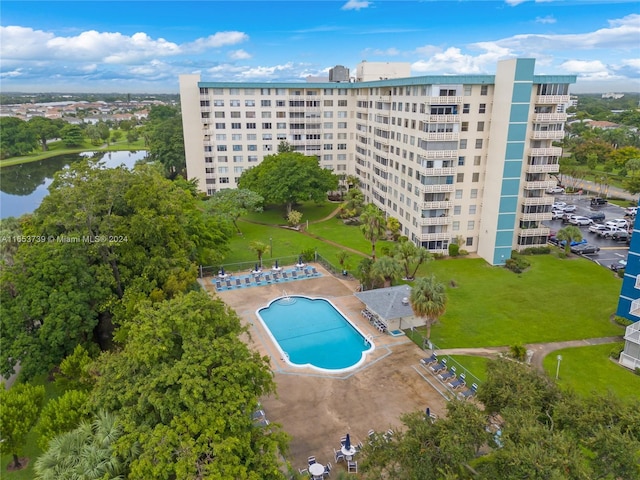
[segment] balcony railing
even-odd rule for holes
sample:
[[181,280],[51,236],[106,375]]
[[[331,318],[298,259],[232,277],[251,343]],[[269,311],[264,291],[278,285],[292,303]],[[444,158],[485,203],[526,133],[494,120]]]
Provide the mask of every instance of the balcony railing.
[[427,117],[427,121],[430,122],[454,123],[458,123],[460,120],[460,115],[456,114],[444,114],[440,115],[434,114],[428,114]]
[[453,202],[451,201],[432,201],[430,202],[423,202],[421,207],[423,210],[438,209],[446,209],[453,208]]
[[546,213],[526,213],[522,214],[522,218],[521,216],[522,221],[545,221],[552,220],[552,215],[551,211]]
[[441,184],[437,185],[421,185],[421,193],[432,193],[449,192],[453,192],[455,188],[455,184]]
[[439,233],[424,233],[420,235],[420,240],[423,241],[430,241],[447,240],[450,238],[450,234],[446,232],[443,232]]
[[444,167],[442,168],[421,168],[417,169],[422,175],[427,176],[434,176],[453,175],[456,171],[456,167]]
[[421,218],[420,221],[420,225],[424,226],[429,225],[448,225],[452,223],[452,218],[449,216],[443,216],[441,217],[431,217]]
[[565,122],[567,119],[567,113],[535,113],[534,116],[534,122],[536,123],[561,122]]
[[541,228],[519,229],[519,236],[523,237],[540,236],[548,236],[551,230],[547,227],[541,227]]
[[542,131],[538,130],[532,132],[531,138],[536,139],[542,139],[561,140],[565,137],[565,130],[552,130]]
[[627,327],[625,333],[624,339],[636,344],[640,344],[640,322],[636,322],[628,326]]
[[457,162],[458,154],[458,150],[431,150],[427,151],[423,151],[421,155],[428,159],[455,159]]
[[423,138],[428,141],[457,141],[459,138],[459,132],[434,132],[432,133],[427,133]]
[[525,171],[528,173],[555,173],[559,172],[559,164],[540,164],[536,165],[530,164],[532,165],[527,165]]
[[536,190],[543,189],[545,190],[557,186],[557,180],[547,180],[543,181],[524,181],[524,190]]
[[211,112],[211,107],[209,106],[201,106],[200,109],[201,112]]
[[631,303],[630,314],[636,316],[640,317],[640,299],[636,299]]
[[532,197],[526,198],[526,197],[522,200],[523,205],[547,205],[551,206],[554,202],[555,200],[553,196],[543,196],[541,197]]
[[426,104],[431,105],[449,105],[460,104],[464,101],[462,96],[434,96],[432,97],[427,97],[425,100]]
[[547,147],[545,148],[530,148],[528,155],[531,156],[562,156],[562,147]]
[[547,105],[554,104],[566,104],[570,102],[570,95],[538,95],[535,100],[537,104]]

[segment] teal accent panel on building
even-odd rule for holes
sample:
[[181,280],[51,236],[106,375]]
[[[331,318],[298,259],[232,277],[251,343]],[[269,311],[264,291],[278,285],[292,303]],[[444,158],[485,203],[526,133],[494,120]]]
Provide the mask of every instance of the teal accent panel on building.
[[524,143],[525,142],[521,141],[517,143],[508,143],[506,147],[506,159],[513,160],[522,160],[524,155]]
[[508,128],[508,132],[507,141],[510,142],[520,142],[524,141],[526,133],[527,128],[527,124],[510,124]]
[[518,201],[517,196],[507,197],[502,196],[500,199],[499,208],[499,212],[515,212],[517,208]]
[[533,82],[535,63],[535,59],[532,58],[526,59],[521,58],[516,60],[515,76],[514,79],[516,81],[526,81]]
[[503,174],[503,178],[518,178],[521,176],[522,162],[523,161],[519,160],[511,161],[507,160],[504,165]]
[[494,249],[493,265],[504,265],[506,261],[511,257],[511,246],[507,247],[501,247]]
[[529,104],[512,104],[510,110],[510,115],[509,122],[524,123],[528,122],[529,112]]
[[512,103],[525,103],[529,104],[531,99],[532,85],[528,83],[519,83],[514,85],[512,96]]
[[497,230],[513,230],[515,227],[516,216],[515,213],[500,213],[498,216]]
[[503,179],[502,183],[501,196],[510,195],[516,195],[519,193],[519,189],[520,179]]
[[512,229],[507,231],[498,231],[496,234],[496,247],[507,246],[511,249],[513,238],[513,233]]

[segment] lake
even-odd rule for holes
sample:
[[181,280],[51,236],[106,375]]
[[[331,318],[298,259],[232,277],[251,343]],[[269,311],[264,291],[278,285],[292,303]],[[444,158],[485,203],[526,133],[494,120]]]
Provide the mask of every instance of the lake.
[[0,218],[18,217],[24,214],[33,212],[40,204],[45,196],[49,194],[48,187],[52,182],[55,173],[77,161],[87,157],[99,159],[111,168],[123,165],[131,169],[138,160],[146,158],[147,152],[143,150],[141,151],[85,152],[78,154],[69,154],[57,156],[44,160],[0,168]]

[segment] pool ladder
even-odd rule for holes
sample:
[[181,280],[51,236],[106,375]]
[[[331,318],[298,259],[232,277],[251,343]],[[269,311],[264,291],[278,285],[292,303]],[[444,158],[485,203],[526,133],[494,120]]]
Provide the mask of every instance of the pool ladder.
[[372,345],[373,340],[373,336],[371,334],[367,334],[364,340],[364,344],[367,345],[367,344]]

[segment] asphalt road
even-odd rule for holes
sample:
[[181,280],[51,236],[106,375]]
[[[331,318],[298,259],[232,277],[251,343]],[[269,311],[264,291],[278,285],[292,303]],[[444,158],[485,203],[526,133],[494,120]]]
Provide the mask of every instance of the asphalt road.
[[[628,250],[628,245],[624,242],[617,242],[610,239],[605,239],[596,234],[589,232],[587,226],[579,227],[583,234],[583,238],[587,239],[588,243],[600,246],[600,250],[597,254],[585,255],[585,257],[609,269],[610,264],[618,262],[618,260],[627,258]],[[557,195],[555,201],[562,201],[577,207],[573,214],[587,216],[596,212],[601,212],[605,213],[605,220],[600,223],[617,218],[624,218],[624,209],[615,205],[608,204],[602,207],[592,208],[590,205],[590,196],[570,195]],[[561,220],[552,220],[543,222],[554,232],[559,230],[569,224],[563,224]]]

